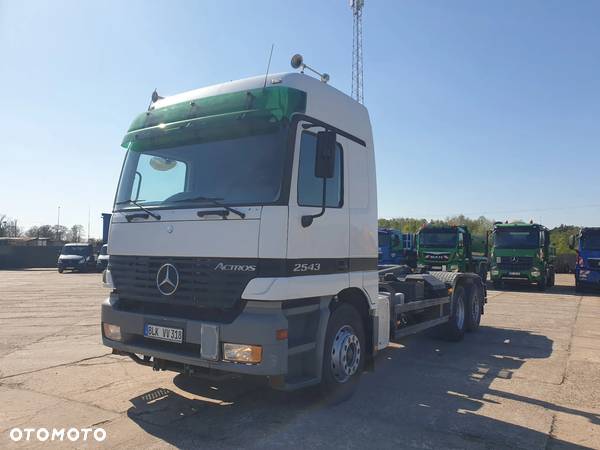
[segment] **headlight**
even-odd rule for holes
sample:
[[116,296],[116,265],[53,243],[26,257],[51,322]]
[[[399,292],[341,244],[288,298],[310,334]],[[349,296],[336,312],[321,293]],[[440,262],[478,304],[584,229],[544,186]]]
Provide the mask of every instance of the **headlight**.
[[539,270],[535,269],[534,268],[531,272],[531,275],[534,277],[539,277],[541,274]]
[[262,359],[262,347],[260,346],[241,344],[223,343],[223,359],[227,361],[255,364],[260,363]]
[[491,269],[491,273],[494,277],[495,276],[499,275],[499,270],[493,269],[492,271]]
[[87,258],[83,257],[77,262],[80,264],[81,264],[85,263],[86,259]]
[[121,341],[122,337],[121,333],[120,326],[115,325],[106,323],[103,323],[103,329],[105,337],[111,340],[120,341]]
[[496,263],[501,263],[502,259],[501,261],[501,257],[496,257]]
[[103,286],[110,289],[115,289],[115,287],[110,270],[106,269],[104,271],[102,276]]

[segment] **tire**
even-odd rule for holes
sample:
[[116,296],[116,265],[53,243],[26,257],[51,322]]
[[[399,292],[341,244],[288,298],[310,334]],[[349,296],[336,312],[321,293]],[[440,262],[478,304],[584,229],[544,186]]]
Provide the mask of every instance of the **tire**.
[[466,331],[471,332],[475,331],[479,328],[481,319],[482,311],[482,302],[483,300],[479,289],[475,286],[473,286],[466,305],[467,306],[466,310],[465,325]]
[[485,268],[482,268],[478,274],[482,280],[482,283],[485,285],[487,281],[488,272],[487,271]]
[[443,335],[447,340],[454,341],[460,341],[464,336],[466,324],[467,298],[465,289],[461,286],[457,286],[452,296],[452,312],[449,320],[445,325]]
[[322,373],[321,391],[334,403],[338,403],[351,397],[357,387],[359,379],[364,368],[367,351],[362,319],[355,308],[347,304],[342,304],[331,313],[327,327],[324,350]]
[[64,272],[64,268],[63,267],[59,267],[58,269],[58,273],[62,274]]
[[548,285],[547,282],[547,277],[545,274],[540,281],[537,282],[537,286],[538,290],[543,292],[544,291],[546,290]]

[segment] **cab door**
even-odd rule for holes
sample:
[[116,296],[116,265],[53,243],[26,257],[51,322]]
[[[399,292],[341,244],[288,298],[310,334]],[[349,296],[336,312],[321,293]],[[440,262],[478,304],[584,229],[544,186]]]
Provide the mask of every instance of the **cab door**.
[[344,163],[344,147],[348,140],[338,134],[336,138],[335,164],[333,177],[326,180],[326,207],[323,215],[315,218],[309,226],[303,226],[301,217],[320,213],[323,199],[323,179],[315,176],[315,166],[317,143],[317,133],[325,129],[313,126],[305,130],[302,125],[306,122],[300,122],[296,131],[289,204],[287,257],[289,275],[336,275],[337,282],[343,281],[347,286],[349,266],[349,212],[344,194],[348,190],[347,169]]

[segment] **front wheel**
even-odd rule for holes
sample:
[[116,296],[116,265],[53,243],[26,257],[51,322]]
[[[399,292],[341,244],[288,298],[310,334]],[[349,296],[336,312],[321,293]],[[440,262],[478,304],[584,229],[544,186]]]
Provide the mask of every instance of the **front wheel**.
[[537,287],[539,291],[545,291],[547,287],[547,278],[545,274],[537,283]]
[[335,401],[342,401],[350,397],[356,388],[364,367],[366,354],[366,345],[363,324],[360,316],[355,308],[347,304],[343,304],[332,312],[327,326],[322,371],[322,389],[327,394],[333,394]]
[[64,268],[63,267],[59,267],[58,269],[58,273],[62,274],[64,272]]
[[487,281],[488,273],[486,269],[484,267],[482,270],[481,268],[479,275],[484,285],[485,285]]

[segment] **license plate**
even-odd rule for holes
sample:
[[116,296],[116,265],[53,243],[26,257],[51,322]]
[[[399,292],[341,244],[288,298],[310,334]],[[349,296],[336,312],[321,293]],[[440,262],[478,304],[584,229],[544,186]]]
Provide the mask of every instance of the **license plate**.
[[183,342],[183,329],[167,327],[153,325],[151,324],[146,324],[144,330],[144,336],[148,338],[156,339],[161,340],[172,342],[181,343]]
[[519,272],[509,272],[509,275],[514,276],[519,276],[522,274]]

